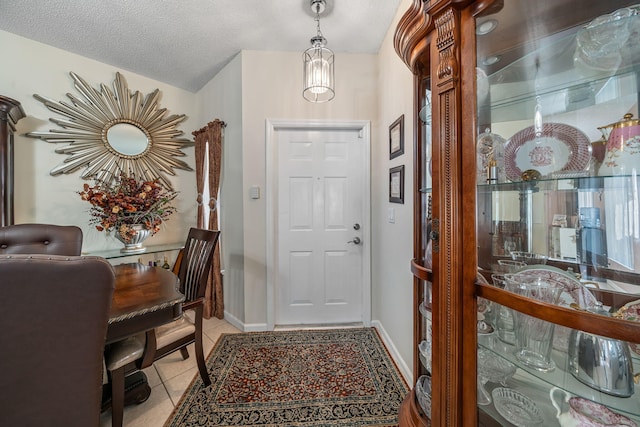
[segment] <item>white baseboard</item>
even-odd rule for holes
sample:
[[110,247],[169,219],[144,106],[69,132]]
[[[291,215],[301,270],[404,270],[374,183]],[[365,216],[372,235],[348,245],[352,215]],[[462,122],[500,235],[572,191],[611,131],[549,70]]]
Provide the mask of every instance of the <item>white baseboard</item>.
[[398,351],[390,337],[384,329],[384,328],[380,322],[376,320],[372,320],[372,326],[377,329],[381,337],[384,344],[388,350],[392,358],[396,364],[400,372],[409,386],[412,387],[413,381],[413,375],[409,367],[400,355]]
[[242,331],[244,331],[244,324],[237,318],[225,310],[224,315],[224,320],[228,322],[233,326]]
[[226,311],[224,313],[224,320],[228,322],[235,327],[240,330],[244,332],[261,332],[268,331],[266,323],[246,324],[237,318]]
[[259,323],[255,324],[245,324],[244,327],[244,332],[260,332],[269,331],[269,330],[266,323]]

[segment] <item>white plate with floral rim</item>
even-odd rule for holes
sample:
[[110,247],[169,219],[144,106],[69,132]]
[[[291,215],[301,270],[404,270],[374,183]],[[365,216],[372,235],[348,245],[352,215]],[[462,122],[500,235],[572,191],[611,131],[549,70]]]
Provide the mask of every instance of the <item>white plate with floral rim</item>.
[[589,138],[579,129],[563,123],[543,123],[541,132],[537,136],[533,126],[523,129],[512,136],[505,144],[505,173],[510,181],[521,181],[523,172],[527,170],[536,170],[543,176],[558,172],[573,172],[586,170],[590,163],[592,148]]

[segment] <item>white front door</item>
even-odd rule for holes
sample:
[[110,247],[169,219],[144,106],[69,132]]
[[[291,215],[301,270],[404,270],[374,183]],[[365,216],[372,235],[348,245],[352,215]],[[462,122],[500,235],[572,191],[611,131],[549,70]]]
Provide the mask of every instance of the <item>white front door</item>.
[[275,325],[348,323],[363,322],[363,305],[368,303],[369,290],[364,288],[369,279],[367,271],[369,247],[368,236],[368,186],[363,181],[368,179],[368,151],[362,129],[282,128],[274,131],[277,163],[276,182],[277,189],[275,221],[277,229],[275,247]]

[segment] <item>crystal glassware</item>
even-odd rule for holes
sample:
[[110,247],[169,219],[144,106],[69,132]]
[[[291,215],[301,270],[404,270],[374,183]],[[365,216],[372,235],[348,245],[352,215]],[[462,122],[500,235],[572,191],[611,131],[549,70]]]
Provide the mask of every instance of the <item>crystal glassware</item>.
[[[514,310],[516,348],[515,356],[518,360],[526,365],[544,372],[555,370],[555,364],[551,358],[551,354],[555,324]],[[546,281],[538,277],[524,277],[512,276],[507,281],[507,290],[528,298],[535,299],[546,303],[557,304],[563,288],[557,284]]]

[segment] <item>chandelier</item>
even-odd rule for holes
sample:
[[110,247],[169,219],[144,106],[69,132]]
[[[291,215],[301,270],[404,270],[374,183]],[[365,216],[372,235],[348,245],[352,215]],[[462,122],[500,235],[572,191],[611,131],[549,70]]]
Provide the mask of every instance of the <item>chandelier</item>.
[[310,0],[311,9],[315,14],[315,20],[317,24],[317,34],[310,40],[312,46],[303,53],[303,59],[304,83],[303,96],[307,101],[320,103],[329,101],[334,98],[335,94],[334,89],[335,82],[334,75],[334,55],[332,51],[326,47],[327,41],[322,34],[320,28],[320,14],[325,10],[326,4],[326,0]]

